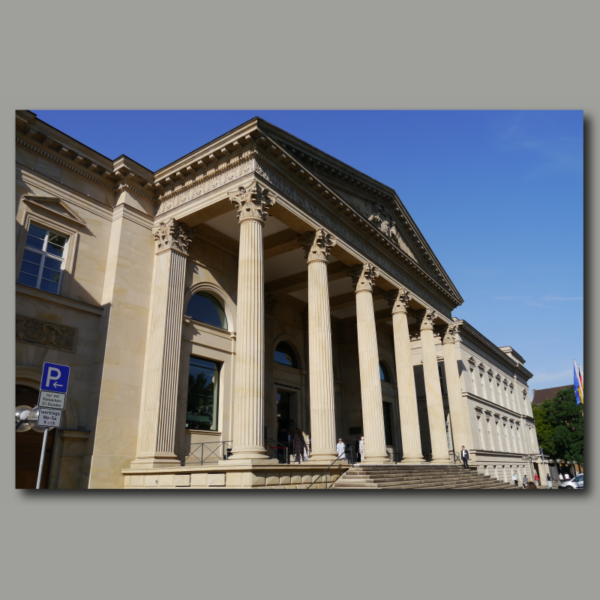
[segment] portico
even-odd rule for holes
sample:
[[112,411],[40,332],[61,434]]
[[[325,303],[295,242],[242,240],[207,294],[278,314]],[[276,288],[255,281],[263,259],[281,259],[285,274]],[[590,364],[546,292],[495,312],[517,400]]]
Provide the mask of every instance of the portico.
[[[127,225],[110,225],[109,271],[102,294],[100,329],[105,345],[89,365],[106,363],[92,392],[96,419],[89,445],[87,487],[307,487],[337,456],[337,439],[353,445],[359,435],[365,438],[365,463],[450,464],[461,446],[486,454],[477,441],[477,412],[466,389],[467,360],[461,348],[471,329],[451,315],[463,300],[394,190],[260,119],[253,119],[153,174],[123,157],[104,178],[118,187],[117,212]],[[528,446],[522,441],[525,420],[522,392],[527,373],[517,359],[499,348],[505,383],[513,380],[512,412],[501,416],[512,420],[510,455]],[[306,441],[308,460],[284,465],[274,447],[298,433]],[[124,409],[128,419],[127,444],[118,435]],[[334,479],[349,466],[340,460],[331,473]],[[33,133],[26,139],[33,148],[42,134]],[[488,361],[485,366],[501,381],[497,366]]]

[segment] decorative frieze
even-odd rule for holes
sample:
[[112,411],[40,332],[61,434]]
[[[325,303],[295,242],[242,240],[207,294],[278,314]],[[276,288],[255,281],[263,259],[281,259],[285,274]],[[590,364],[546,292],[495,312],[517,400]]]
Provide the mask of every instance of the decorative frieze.
[[332,248],[336,245],[336,241],[333,235],[322,229],[305,233],[298,237],[299,244],[304,248],[306,260],[309,264],[314,261],[318,261],[327,262],[329,256]]
[[271,192],[255,181],[246,187],[240,187],[236,193],[229,193],[229,200],[237,206],[237,212],[238,222],[241,223],[246,220],[255,220],[264,223],[268,214],[268,210],[274,205],[276,201]]
[[70,352],[75,352],[75,342],[77,334],[77,328],[54,324],[28,317],[16,315],[16,340],[23,342],[30,343]]
[[168,221],[162,222],[153,230],[156,246],[156,252],[157,254],[166,250],[173,250],[187,256],[189,246],[194,236],[194,231],[175,221],[174,219],[169,219]]

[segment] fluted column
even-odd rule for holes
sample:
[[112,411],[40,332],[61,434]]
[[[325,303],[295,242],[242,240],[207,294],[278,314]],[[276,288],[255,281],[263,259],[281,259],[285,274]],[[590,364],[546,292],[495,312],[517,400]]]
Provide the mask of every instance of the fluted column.
[[188,247],[194,234],[172,219],[161,223],[153,231],[156,244],[156,254],[154,262],[145,366],[142,393],[142,400],[136,460],[132,464],[133,468],[177,464],[175,445],[176,415],[182,326],[185,271]]
[[386,449],[383,410],[383,404],[376,329],[373,298],[372,294],[374,281],[379,274],[379,269],[368,263],[354,267],[351,273],[356,292],[357,326],[362,409],[365,438],[365,462],[377,463],[389,462]]
[[233,404],[233,440],[232,455],[228,461],[248,462],[269,460],[264,444],[264,277],[263,250],[263,228],[269,209],[275,202],[270,193],[255,181],[246,188],[241,186],[237,192],[229,195],[229,199],[237,206],[237,213],[240,231],[238,276],[236,361]]
[[304,248],[308,266],[308,326],[311,434],[312,444],[311,461],[333,461],[336,457],[335,399],[332,352],[332,337],[327,268],[328,257],[332,248],[335,244],[335,239],[322,228],[314,232],[309,232],[299,237],[299,242]]
[[389,293],[386,297],[392,309],[394,342],[397,377],[397,384],[400,420],[403,455],[402,463],[418,463],[425,462],[422,453],[420,430],[416,390],[408,324],[407,312],[410,295],[407,290],[399,289]]
[[438,368],[433,329],[433,324],[436,314],[434,310],[428,309],[421,312],[421,340],[426,397],[431,442],[432,446],[432,463],[446,463],[450,462],[446,434],[444,408]]
[[455,347],[455,335],[458,329],[457,325],[449,325],[446,329],[443,339],[444,364],[448,391],[448,398],[455,449],[455,452],[463,446],[468,449],[473,448],[472,430],[471,430],[468,411],[467,401],[463,399],[458,368],[458,362]]

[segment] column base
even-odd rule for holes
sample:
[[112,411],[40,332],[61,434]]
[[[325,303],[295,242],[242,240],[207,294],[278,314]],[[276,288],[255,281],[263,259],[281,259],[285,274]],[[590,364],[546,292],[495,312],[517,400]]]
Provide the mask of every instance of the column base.
[[374,457],[365,457],[365,460],[360,463],[356,463],[359,464],[375,464],[390,463],[391,461],[389,457],[387,456],[376,456]]
[[433,464],[451,464],[452,462],[449,457],[442,457],[440,458],[433,458],[431,462]]
[[[308,462],[311,463],[325,463],[329,464],[336,460],[338,456],[336,453],[332,453],[328,454],[313,454],[309,457]],[[347,460],[345,459],[340,459],[339,463]]]
[[232,457],[227,460],[221,460],[216,463],[220,466],[256,466],[260,465],[265,466],[270,466],[279,464],[279,460],[276,458],[270,458],[266,457],[262,458],[242,458],[244,457],[236,458]]
[[400,464],[422,464],[428,462],[421,456],[418,456],[414,457],[403,457],[401,461],[400,460]]

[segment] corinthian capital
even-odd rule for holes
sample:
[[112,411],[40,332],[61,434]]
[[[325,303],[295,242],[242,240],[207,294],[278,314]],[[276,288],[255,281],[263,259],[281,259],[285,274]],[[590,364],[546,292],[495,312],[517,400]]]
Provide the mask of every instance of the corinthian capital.
[[298,239],[299,244],[304,248],[305,253],[305,257],[308,263],[315,261],[327,262],[329,254],[336,243],[334,236],[323,229],[319,229],[313,232],[308,232],[299,236]]
[[432,309],[421,310],[417,315],[417,319],[421,321],[420,329],[423,330],[429,329],[433,330],[434,326],[434,321],[436,317],[436,311]]
[[379,269],[370,263],[364,263],[366,264],[356,266],[349,271],[349,275],[351,276],[353,284],[357,293],[363,291],[373,291],[374,280],[378,277],[380,273]]
[[408,309],[408,304],[411,299],[411,294],[405,289],[400,287],[400,289],[391,291],[384,296],[388,301],[389,305],[392,309],[392,314],[399,313],[406,313]]
[[443,338],[443,343],[446,344],[446,343],[453,344],[455,340],[455,334],[456,334],[458,330],[458,326],[456,325],[448,325],[446,328]]
[[158,226],[153,230],[154,237],[156,244],[156,254],[169,249],[176,251],[187,256],[189,245],[194,236],[194,231],[188,229],[183,225],[172,219],[167,220],[169,221],[160,222]]
[[275,204],[275,199],[269,191],[256,182],[253,182],[246,187],[241,186],[236,193],[229,193],[229,200],[237,206],[237,212],[238,222],[241,223],[245,220],[255,220],[264,223],[268,214],[268,210]]

